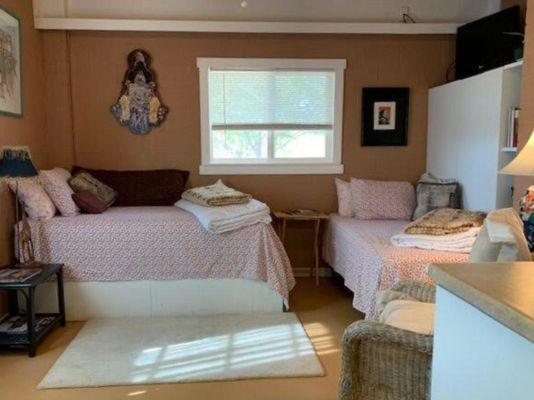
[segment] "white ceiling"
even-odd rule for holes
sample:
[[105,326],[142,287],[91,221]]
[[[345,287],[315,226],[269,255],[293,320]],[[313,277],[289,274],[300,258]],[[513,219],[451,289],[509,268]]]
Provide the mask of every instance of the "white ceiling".
[[35,16],[39,18],[57,17],[62,18],[152,19],[216,21],[290,21],[313,22],[399,22],[401,18],[401,7],[410,7],[410,15],[418,22],[467,22],[497,11],[500,6],[500,0],[33,0]]

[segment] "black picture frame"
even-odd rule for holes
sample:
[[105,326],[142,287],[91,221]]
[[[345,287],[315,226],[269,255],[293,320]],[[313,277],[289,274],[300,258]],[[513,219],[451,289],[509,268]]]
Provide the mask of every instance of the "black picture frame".
[[362,111],[361,146],[407,146],[409,101],[409,88],[405,87],[390,87],[386,88],[368,87],[362,88]]

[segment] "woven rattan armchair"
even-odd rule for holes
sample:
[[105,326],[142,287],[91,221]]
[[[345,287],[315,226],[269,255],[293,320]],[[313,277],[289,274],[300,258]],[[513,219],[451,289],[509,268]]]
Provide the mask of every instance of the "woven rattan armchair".
[[[430,385],[433,336],[420,334],[396,328],[382,323],[370,321],[357,321],[349,326],[344,333],[342,347],[342,367],[339,391],[339,400],[422,400],[430,399]],[[435,302],[435,290],[433,286],[413,281],[403,281],[395,285],[392,290],[403,292],[423,302]]]

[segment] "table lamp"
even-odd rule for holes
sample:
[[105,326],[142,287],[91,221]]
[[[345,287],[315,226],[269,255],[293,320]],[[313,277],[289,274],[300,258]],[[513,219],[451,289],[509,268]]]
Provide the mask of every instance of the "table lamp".
[[[519,176],[534,176],[534,131],[533,131],[527,143],[515,158],[506,166],[499,173]],[[524,232],[528,242],[530,250],[534,252],[534,185],[531,185],[527,190],[526,194],[520,199],[520,216],[524,224]]]
[[[32,162],[29,148],[25,146],[3,146],[0,151],[0,177],[16,178],[37,176],[38,173]],[[20,262],[23,258],[25,261],[21,266],[30,267],[35,267],[39,265],[35,260],[33,246],[31,239],[31,231],[24,210],[24,205],[18,197],[18,180],[16,179],[15,201],[17,241],[17,258]],[[22,209],[22,217],[20,217],[20,209]],[[22,207],[18,207],[20,202]],[[25,253],[25,257],[21,256]]]

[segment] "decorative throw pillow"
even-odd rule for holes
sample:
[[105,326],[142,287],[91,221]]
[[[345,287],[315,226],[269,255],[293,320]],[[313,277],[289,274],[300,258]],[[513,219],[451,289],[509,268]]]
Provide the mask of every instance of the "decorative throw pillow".
[[460,198],[461,199],[459,183],[452,179],[441,179],[434,177],[431,173],[426,173],[421,176],[416,192],[417,204],[415,210],[412,216],[412,220],[415,220],[423,216],[434,209],[443,208],[461,208]]
[[8,184],[9,188],[16,194],[23,204],[26,213],[30,219],[39,220],[46,220],[52,218],[56,213],[56,208],[51,200],[37,179],[9,179]]
[[68,181],[74,192],[78,192],[88,190],[99,199],[108,207],[113,204],[118,195],[116,191],[92,176],[91,174],[82,171],[78,173]]
[[71,176],[69,172],[61,168],[55,168],[51,170],[40,171],[40,178],[42,185],[56,207],[63,216],[75,216],[79,214],[79,208],[73,200],[72,197],[73,191],[68,182]]
[[352,178],[350,184],[351,184],[352,200],[354,217],[358,219],[367,220],[383,219],[404,220],[409,220],[413,212],[415,205],[415,192],[413,187],[409,182],[387,181],[364,180]]
[[84,190],[79,192],[72,194],[72,199],[84,213],[93,214],[100,214],[107,210],[108,206],[101,200],[90,191],[88,190]]
[[337,178],[335,178],[335,182],[338,202],[338,215],[346,217],[353,217],[351,185],[350,183]]

